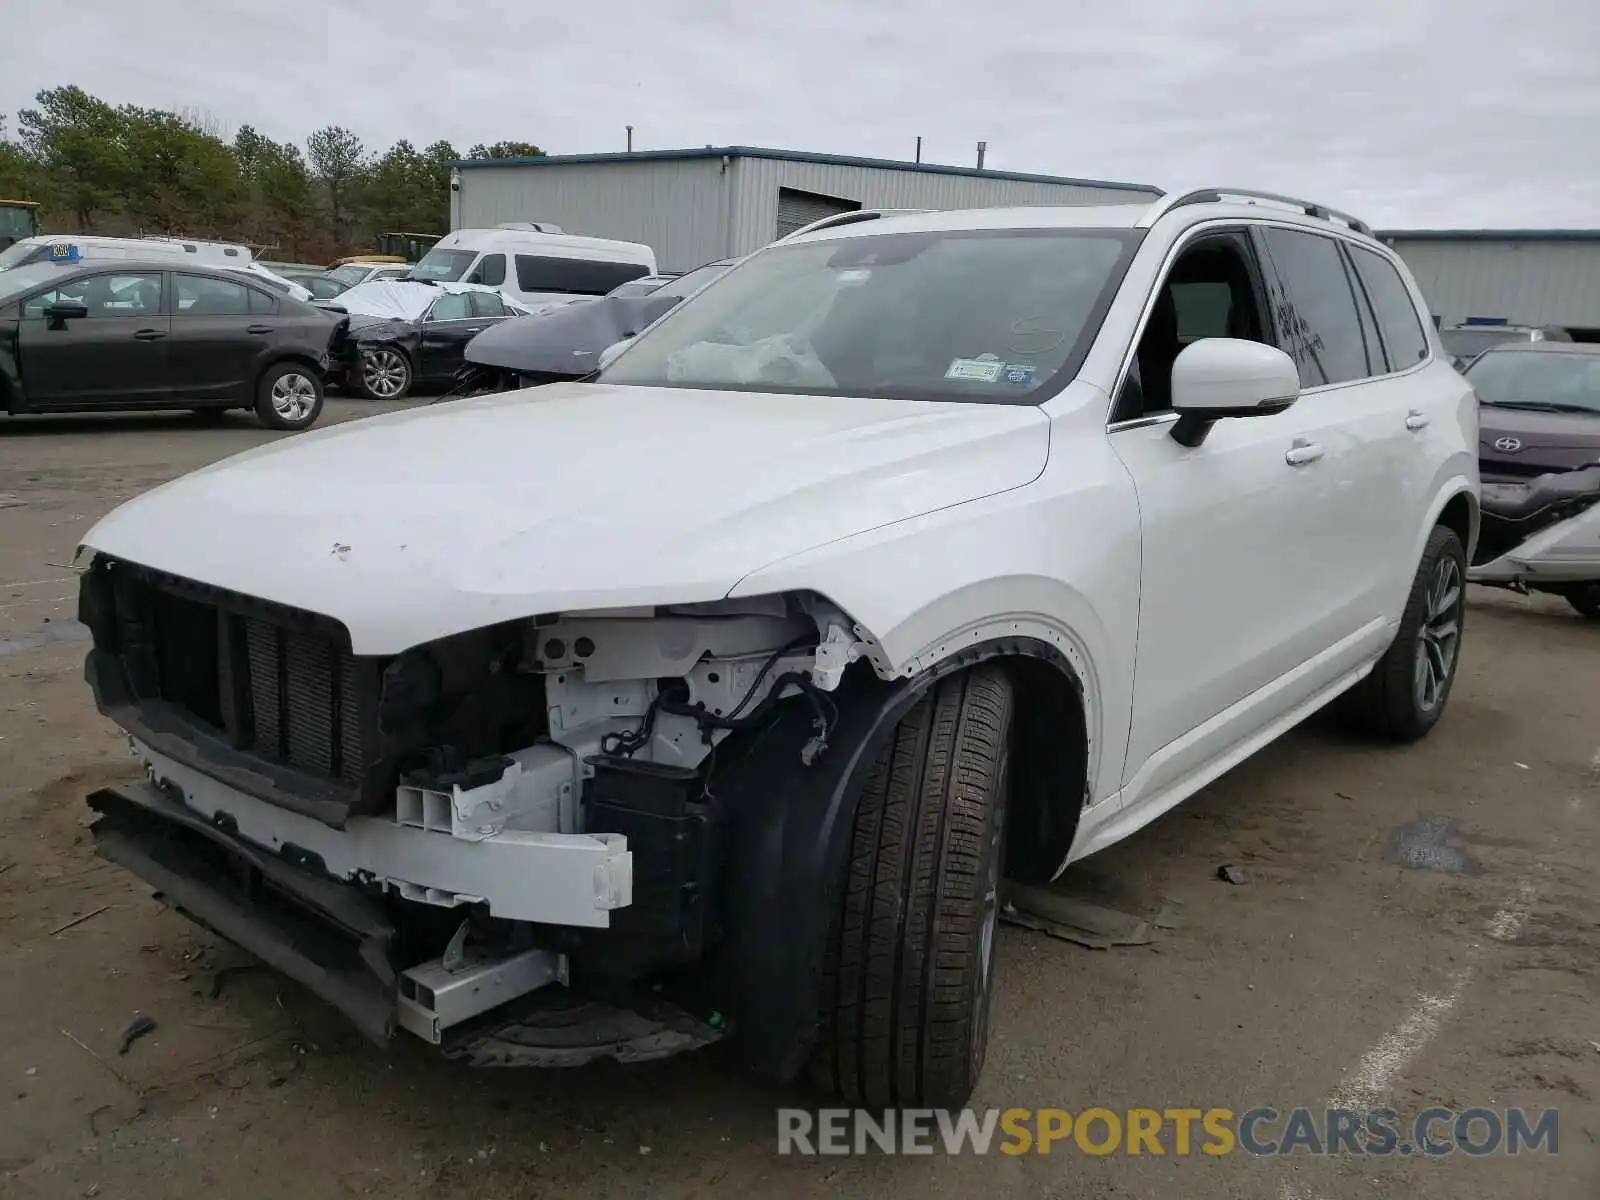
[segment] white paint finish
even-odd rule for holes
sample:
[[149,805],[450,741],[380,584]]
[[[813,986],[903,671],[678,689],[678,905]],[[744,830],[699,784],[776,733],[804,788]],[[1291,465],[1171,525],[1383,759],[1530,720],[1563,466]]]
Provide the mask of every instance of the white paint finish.
[[[1260,747],[1364,674],[1388,645],[1428,527],[1450,495],[1476,486],[1469,390],[1449,368],[1429,363],[1376,381],[1312,390],[1279,416],[1223,420],[1197,449],[1176,446],[1163,423],[1106,432],[1110,399],[1173,251],[1196,230],[1255,222],[1330,231],[1326,222],[1234,203],[1175,208],[1150,228],[1074,382],[1040,407],[575,385],[455,402],[302,435],[216,465],[122,507],[89,532],[89,546],[201,581],[329,615],[347,624],[356,653],[390,653],[452,633],[542,613],[688,603],[789,592],[819,593],[848,614],[861,651],[882,677],[910,676],[989,637],[1028,637],[1054,647],[1085,687],[1090,746],[1089,807],[1072,854],[1089,854],[1148,821]],[[807,235],[807,240],[946,227],[1134,225],[1145,209],[1128,205],[913,215]],[[1323,450],[1313,462],[1290,465],[1296,438]],[[1420,430],[1406,426],[1414,409],[1431,414]]]
[[1093,388],[1075,383],[1059,398],[1050,422],[1050,458],[1044,473],[1027,487],[891,524],[765,565],[739,582],[732,595],[751,596],[802,588],[818,591],[851,615],[878,643],[873,664],[887,677],[911,674],[990,635],[1028,636],[1056,646],[1082,676],[1090,704],[1091,794],[1097,801],[1117,791],[1126,739],[1133,647],[1139,612],[1139,505],[1130,478],[1103,435],[1105,397]]
[[1439,315],[1446,326],[1474,317],[1503,317],[1514,323],[1573,325],[1600,328],[1600,240],[1395,240],[1393,247],[1412,269],[1433,314]]
[[1022,485],[1043,471],[1049,448],[1048,422],[1034,406],[944,404],[572,384],[428,406],[335,426],[263,446],[162,486],[116,510],[84,535],[85,545],[196,580],[331,616],[347,625],[357,654],[393,653],[434,638],[544,611],[719,600],[749,571],[829,542]]
[[1291,358],[1280,349],[1255,342],[1229,338],[1204,338],[1183,350],[1173,363],[1171,383],[1173,410],[1180,412],[1193,410],[1249,412],[1271,402],[1289,400],[1297,396],[1300,390],[1297,368]]
[[209,821],[222,812],[233,818],[242,839],[275,853],[287,842],[320,856],[329,874],[339,878],[371,877],[397,888],[403,884],[466,897],[482,897],[495,917],[597,928],[608,927],[610,911],[631,904],[632,859],[624,836],[508,831],[471,841],[444,833],[400,826],[388,818],[356,817],[342,830],[235,791],[136,742],[133,749],[157,781],[167,780],[181,788],[188,806]]
[[1505,582],[1519,580],[1546,582],[1600,582],[1600,506],[1596,506],[1544,529],[1499,557],[1469,570],[1469,579],[1482,582]]

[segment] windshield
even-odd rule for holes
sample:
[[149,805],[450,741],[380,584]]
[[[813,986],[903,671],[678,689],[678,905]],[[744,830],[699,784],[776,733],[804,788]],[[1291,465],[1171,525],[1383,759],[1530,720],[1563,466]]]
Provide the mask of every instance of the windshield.
[[605,382],[636,385],[915,399],[1032,403],[1064,368],[1075,371],[1098,324],[1098,309],[1117,282],[1139,235],[1132,230],[1030,229],[868,234],[774,247],[758,253],[652,325],[599,376]]
[[1547,408],[1559,411],[1590,412],[1600,415],[1600,354],[1591,354],[1511,350],[1498,350],[1473,361],[1466,374],[1481,402],[1493,406]]
[[1442,331],[1440,335],[1441,341],[1447,353],[1465,360],[1471,360],[1488,348],[1508,341],[1529,340],[1525,332],[1492,327],[1456,329]]
[[438,282],[458,282],[477,256],[476,251],[437,249],[428,252],[409,272],[413,278]]

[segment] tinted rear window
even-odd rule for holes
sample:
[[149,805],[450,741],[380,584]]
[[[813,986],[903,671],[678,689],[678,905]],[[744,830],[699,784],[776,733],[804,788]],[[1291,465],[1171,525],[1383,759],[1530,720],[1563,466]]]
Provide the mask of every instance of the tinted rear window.
[[1357,247],[1350,248],[1361,281],[1375,311],[1390,370],[1399,371],[1415,365],[1427,357],[1428,343],[1421,319],[1399,274],[1392,264],[1376,253]]
[[519,291],[526,293],[555,293],[603,296],[622,283],[648,275],[650,269],[640,264],[560,258],[517,254],[514,261]]

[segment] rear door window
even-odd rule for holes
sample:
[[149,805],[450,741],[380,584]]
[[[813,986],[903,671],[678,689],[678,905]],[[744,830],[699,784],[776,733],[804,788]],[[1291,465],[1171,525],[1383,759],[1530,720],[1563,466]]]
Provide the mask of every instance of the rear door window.
[[603,296],[620,284],[649,274],[649,268],[639,264],[517,254],[514,260],[518,289],[525,293],[555,293]]
[[507,314],[501,298],[497,294],[484,292],[474,292],[469,294],[472,317],[502,317]]
[[1360,280],[1375,312],[1391,371],[1405,370],[1425,359],[1428,354],[1428,341],[1423,322],[1402,279],[1393,265],[1379,254],[1353,245],[1350,250]]
[[1257,231],[1262,245],[1260,259],[1279,345],[1296,362],[1302,387],[1309,388],[1351,381],[1369,376],[1368,353],[1354,293],[1336,240],[1316,234],[1277,227],[1263,227]]
[[239,283],[207,277],[179,273],[174,275],[177,314],[188,316],[238,316],[250,313],[250,289]]

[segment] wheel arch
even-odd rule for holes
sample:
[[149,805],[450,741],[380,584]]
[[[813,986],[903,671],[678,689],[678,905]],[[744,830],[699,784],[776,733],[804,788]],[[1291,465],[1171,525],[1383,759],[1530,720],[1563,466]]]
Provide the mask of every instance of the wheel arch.
[[274,368],[287,363],[292,363],[304,366],[310,370],[319,381],[323,380],[326,373],[316,357],[302,350],[291,349],[272,352],[271,356],[265,359],[256,374],[253,386],[252,399],[267,374]]
[[[1038,781],[1010,796],[1007,821],[1020,820],[1024,840],[1039,843],[1015,860],[1019,871],[1048,880],[1066,857],[1085,795],[1087,727],[1082,718],[1083,681],[1060,648],[1040,639],[991,637],[963,646],[914,675],[885,681],[864,661],[851,665],[833,696],[838,709],[825,754],[810,767],[801,767],[800,751],[814,734],[809,707],[783,705],[775,722],[747,744],[730,748],[711,785],[728,818],[726,864],[719,901],[727,933],[708,963],[715,992],[740,1027],[739,1045],[746,1064],[763,1075],[789,1081],[800,1073],[816,1042],[822,994],[822,975],[831,915],[841,898],[857,807],[867,774],[899,721],[939,680],[983,662],[1004,661],[1018,690],[1017,723],[1013,782],[1034,775]],[[1067,719],[1069,736],[1046,736],[1053,720]]]

